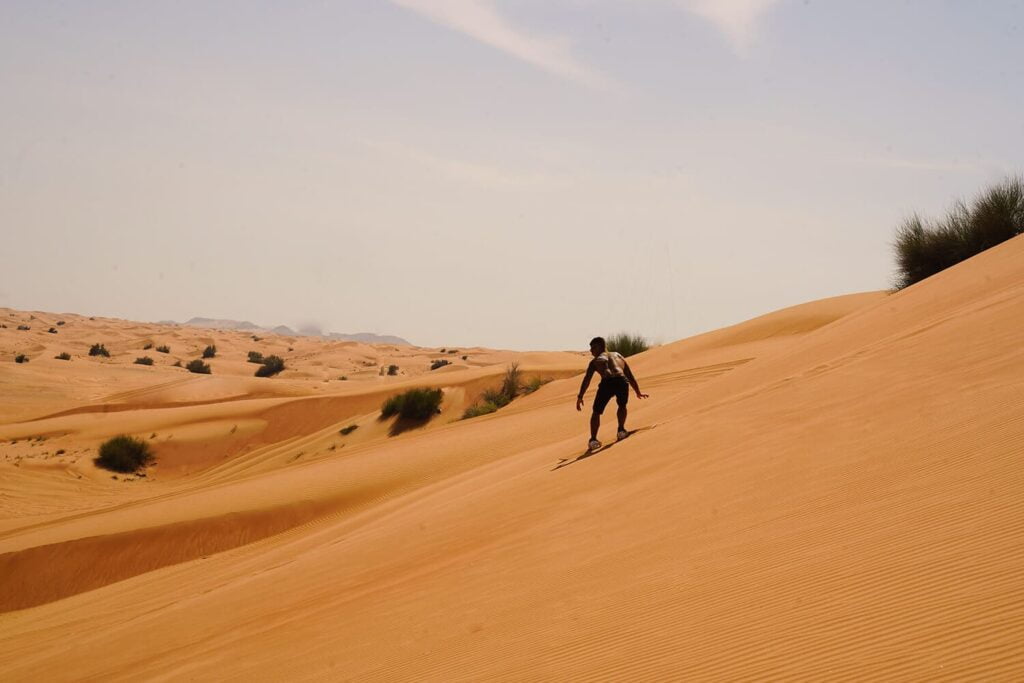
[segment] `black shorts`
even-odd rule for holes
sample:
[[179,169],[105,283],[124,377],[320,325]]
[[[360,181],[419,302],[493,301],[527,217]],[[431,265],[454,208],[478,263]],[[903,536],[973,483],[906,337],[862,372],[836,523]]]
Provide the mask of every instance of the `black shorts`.
[[612,377],[601,381],[598,387],[596,396],[593,405],[593,412],[597,414],[602,414],[606,406],[613,396],[617,399],[618,406],[623,407],[627,404],[629,396],[629,386],[627,380],[623,377]]

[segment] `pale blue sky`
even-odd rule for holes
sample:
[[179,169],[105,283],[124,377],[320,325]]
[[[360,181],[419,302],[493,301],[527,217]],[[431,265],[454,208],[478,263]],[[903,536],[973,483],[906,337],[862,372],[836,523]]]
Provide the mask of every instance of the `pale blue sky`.
[[810,299],[885,287],[890,283],[892,230],[908,213],[942,214],[952,201],[1024,167],[1024,1],[910,0],[422,0],[319,2],[5,2],[0,3],[0,220],[5,257],[0,275],[0,305],[148,320],[204,316],[397,334],[423,345],[483,345],[508,348],[582,348],[592,335],[627,328],[667,342]]

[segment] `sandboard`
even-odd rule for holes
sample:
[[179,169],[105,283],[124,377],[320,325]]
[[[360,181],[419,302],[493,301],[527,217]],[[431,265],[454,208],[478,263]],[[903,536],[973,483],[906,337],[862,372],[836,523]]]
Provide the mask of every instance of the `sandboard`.
[[634,429],[628,430],[626,437],[605,443],[598,449],[590,450],[589,448],[579,455],[574,457],[560,458],[559,463],[552,469],[558,469],[583,459],[603,452],[611,448],[617,444],[627,439],[638,432],[648,431],[655,428],[658,425],[655,423]]

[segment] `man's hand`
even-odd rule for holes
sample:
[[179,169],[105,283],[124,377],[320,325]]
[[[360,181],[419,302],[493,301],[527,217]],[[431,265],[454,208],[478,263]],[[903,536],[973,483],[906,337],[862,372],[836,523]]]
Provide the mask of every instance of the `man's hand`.
[[650,396],[646,393],[642,393],[638,390],[635,392],[638,399],[646,399]]
[[579,397],[577,398],[576,407],[577,411],[582,411],[582,407],[584,402],[584,398],[583,397]]

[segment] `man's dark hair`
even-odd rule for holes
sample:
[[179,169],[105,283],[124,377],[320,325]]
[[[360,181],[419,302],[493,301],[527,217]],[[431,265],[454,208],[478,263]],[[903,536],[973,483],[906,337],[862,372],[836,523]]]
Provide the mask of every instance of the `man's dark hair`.
[[606,343],[603,337],[598,336],[592,339],[590,343],[591,346],[597,346],[602,349],[606,349]]

